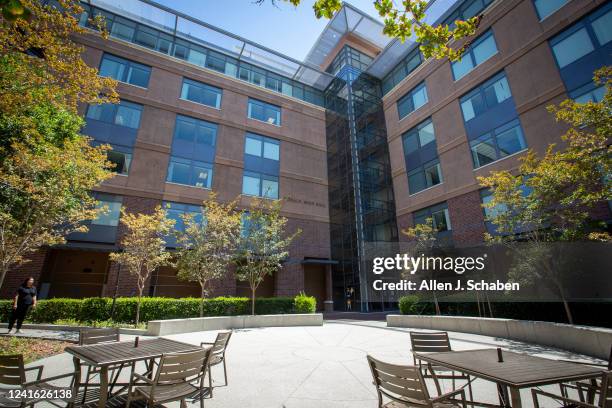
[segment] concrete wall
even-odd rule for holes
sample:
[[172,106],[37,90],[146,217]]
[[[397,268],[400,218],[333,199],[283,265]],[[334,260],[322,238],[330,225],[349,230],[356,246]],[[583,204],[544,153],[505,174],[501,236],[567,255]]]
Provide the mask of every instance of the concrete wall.
[[322,314],[281,314],[277,315],[257,315],[208,317],[198,318],[180,319],[148,321],[148,334],[158,336],[199,331],[267,327],[311,326],[320,326],[324,323]]
[[504,338],[555,347],[606,360],[610,357],[612,342],[612,329],[584,326],[578,326],[551,322],[487,318],[444,316],[397,315],[387,315],[387,327],[402,327],[420,329],[440,330],[462,332]]

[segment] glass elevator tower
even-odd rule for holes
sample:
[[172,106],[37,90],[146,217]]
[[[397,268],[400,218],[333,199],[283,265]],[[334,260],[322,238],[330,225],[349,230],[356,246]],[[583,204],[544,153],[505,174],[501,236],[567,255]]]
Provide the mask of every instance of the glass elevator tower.
[[385,305],[380,302],[373,302],[368,299],[367,276],[364,253],[366,242],[397,242],[398,236],[385,121],[380,80],[363,73],[373,59],[345,44],[326,71],[335,76],[325,93],[331,242],[332,259],[339,261],[332,269],[334,310],[370,311],[385,310]]

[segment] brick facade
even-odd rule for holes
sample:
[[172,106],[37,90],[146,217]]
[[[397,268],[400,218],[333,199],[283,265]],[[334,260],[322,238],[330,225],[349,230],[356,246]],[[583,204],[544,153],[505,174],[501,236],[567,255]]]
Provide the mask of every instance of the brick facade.
[[8,271],[4,279],[4,281],[0,290],[0,298],[8,298],[13,296],[14,292],[21,283],[23,283],[26,278],[31,277],[35,278],[35,286],[38,286],[48,253],[48,248],[44,248],[37,251],[29,257],[28,261],[19,266]]
[[454,245],[458,247],[477,245],[483,242],[486,229],[484,222],[484,213],[481,204],[480,194],[477,190],[457,197],[452,198],[447,201]]

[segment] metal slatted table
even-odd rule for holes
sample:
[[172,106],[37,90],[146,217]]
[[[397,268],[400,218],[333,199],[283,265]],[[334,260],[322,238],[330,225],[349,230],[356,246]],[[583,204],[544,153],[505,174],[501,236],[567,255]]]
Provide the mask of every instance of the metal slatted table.
[[478,349],[473,350],[425,353],[415,353],[416,358],[427,362],[433,365],[441,366],[496,383],[501,394],[503,405],[515,408],[521,408],[520,389],[578,380],[593,379],[603,374],[602,369],[568,362],[555,360],[507,351],[502,352],[504,362],[498,362],[497,349]]
[[129,364],[140,361],[151,360],[156,358],[160,358],[162,354],[200,350],[199,346],[162,338],[157,338],[153,339],[143,339],[139,341],[138,347],[135,347],[134,341],[116,342],[82,346],[70,346],[65,349],[66,352],[73,355],[73,359],[77,381],[79,381],[81,376],[81,362],[85,362],[90,365],[100,368],[100,397],[98,403],[98,407],[102,408],[106,406],[107,399],[109,394],[108,367],[115,364]]

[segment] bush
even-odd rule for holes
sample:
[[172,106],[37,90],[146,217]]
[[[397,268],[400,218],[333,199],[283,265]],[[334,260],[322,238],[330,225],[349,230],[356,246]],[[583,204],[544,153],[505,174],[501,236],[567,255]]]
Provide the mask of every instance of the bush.
[[[103,326],[107,320],[111,324],[124,323],[133,324],[136,312],[137,298],[116,298],[114,315],[111,320],[112,298],[95,298],[75,299],[59,298],[40,300],[36,308],[31,311],[28,316],[28,321],[36,323],[53,323],[59,321],[76,323],[81,322],[91,323],[96,322]],[[141,321],[183,318],[199,317],[200,298],[179,298],[143,297],[141,304]],[[204,299],[203,310],[205,316],[226,316],[250,314],[250,299],[245,297],[218,297]],[[255,302],[255,309],[257,314],[272,314],[305,313],[303,304],[297,305],[295,298],[285,297],[257,298]],[[12,308],[12,300],[0,300],[0,321],[7,321]]]
[[294,307],[295,313],[315,313],[316,309],[316,298],[311,296],[307,296],[302,292],[294,298]]
[[407,295],[409,296],[404,296],[399,299],[399,309],[401,314],[418,314],[417,304],[419,303],[419,297],[416,295]]

